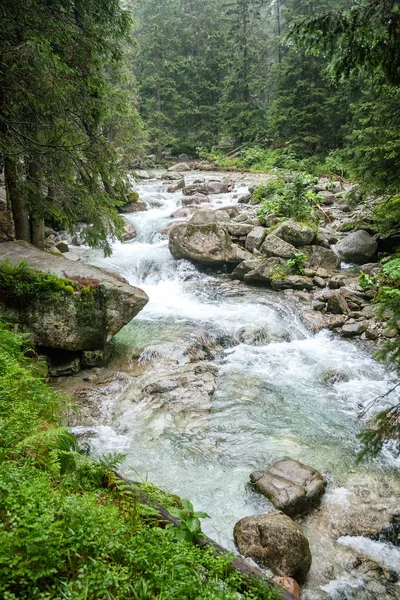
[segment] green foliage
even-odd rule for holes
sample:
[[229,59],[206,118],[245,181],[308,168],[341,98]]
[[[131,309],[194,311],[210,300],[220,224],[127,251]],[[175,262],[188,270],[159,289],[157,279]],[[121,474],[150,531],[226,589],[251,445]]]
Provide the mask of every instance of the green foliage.
[[251,200],[253,204],[258,204],[265,199],[267,199],[272,196],[277,195],[283,194],[285,189],[286,185],[285,181],[281,179],[274,179],[256,185],[254,191],[253,191]]
[[[365,289],[373,289],[375,293],[375,301],[379,303],[379,315],[387,321],[388,329],[394,332],[395,336],[383,345],[376,354],[376,358],[385,361],[400,374],[400,337],[399,333],[400,315],[400,256],[395,256],[383,260],[381,275],[372,277],[365,274],[360,275],[360,285]],[[360,459],[367,455],[376,456],[387,442],[390,441],[392,450],[399,455],[400,451],[400,403],[396,402],[391,408],[379,412],[373,417],[371,425],[363,430],[359,437],[363,445],[360,455]],[[389,393],[394,392],[399,383]]]
[[293,258],[286,260],[287,264],[296,274],[303,275],[305,267],[304,266],[304,261],[308,258],[306,257],[308,256],[303,253],[297,253]]
[[301,221],[307,220],[310,221],[314,218],[314,208],[322,198],[312,190],[312,186],[316,184],[316,179],[308,174],[300,172],[293,175],[290,182],[286,184],[282,191],[278,191],[274,197],[267,198],[263,201],[257,214],[261,221],[265,222],[265,218],[270,214],[280,217],[290,218]]
[[[158,526],[158,516],[154,508],[142,504],[128,486],[109,473],[116,468],[123,457],[119,455],[104,457],[96,461],[80,452],[75,438],[67,428],[60,426],[60,419],[68,416],[68,400],[52,390],[36,374],[36,360],[26,357],[27,342],[24,337],[11,332],[0,321],[0,596],[6,600],[61,599],[87,600],[156,598],[236,600],[238,590],[245,600],[259,599],[278,600],[280,594],[272,588],[268,589],[256,582],[243,584],[243,578],[231,569],[231,555],[216,556],[212,549],[203,549],[165,534]],[[184,519],[189,531],[194,531],[195,519],[206,515],[194,512],[189,501],[183,501]]]
[[195,512],[192,504],[189,500],[183,499],[181,501],[182,508],[178,508],[173,506],[167,507],[170,513],[174,516],[180,519],[179,527],[174,527],[172,524],[167,526],[170,533],[179,540],[183,540],[189,542],[193,542],[196,537],[202,536],[199,518],[211,518],[205,512]]
[[365,69],[369,72],[380,71],[392,85],[398,85],[400,81],[400,54],[398,42],[400,31],[400,14],[398,3],[392,0],[359,0],[350,7],[340,11],[325,9],[323,13],[311,18],[309,16],[295,24],[292,28],[292,36],[302,48],[307,47],[311,51],[331,56],[331,68],[336,77],[346,78]]
[[23,308],[32,303],[38,301],[46,303],[51,302],[65,294],[70,294],[74,292],[74,284],[71,280],[59,277],[50,273],[34,271],[25,260],[13,265],[7,258],[0,263],[0,300],[10,307]]
[[116,0],[100,0],[95,3],[82,0],[45,2],[15,0],[8,8],[7,17],[0,21],[0,52],[3,58],[0,67],[0,87],[7,92],[0,98],[0,145],[4,160],[6,182],[13,201],[12,206],[17,238],[43,244],[43,229],[36,228],[39,239],[35,240],[35,225],[46,219],[72,230],[79,220],[88,224],[84,236],[87,243],[110,252],[109,238],[122,235],[122,222],[116,209],[122,204],[129,186],[127,172],[131,167],[141,145],[141,123],[135,107],[136,102],[132,78],[128,89],[129,73],[123,59],[129,56],[131,19]]
[[396,196],[389,198],[379,205],[374,212],[374,221],[379,231],[383,232],[387,232],[393,229],[398,227],[400,222],[400,195],[396,195]]

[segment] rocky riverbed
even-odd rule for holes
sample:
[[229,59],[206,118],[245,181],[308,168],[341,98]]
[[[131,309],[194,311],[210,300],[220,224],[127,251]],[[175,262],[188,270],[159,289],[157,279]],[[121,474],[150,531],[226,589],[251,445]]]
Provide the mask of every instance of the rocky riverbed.
[[[129,478],[147,477],[153,482],[192,500],[197,509],[207,511],[213,519],[203,522],[204,532],[234,550],[233,528],[239,520],[272,511],[271,501],[250,486],[250,473],[265,469],[285,455],[318,469],[327,485],[325,493],[306,514],[293,515],[294,523],[308,540],[313,563],[303,585],[304,599],[348,599],[399,598],[400,552],[390,541],[399,517],[400,482],[397,463],[388,451],[376,461],[358,466],[354,461],[360,446],[355,436],[363,425],[357,415],[374,398],[387,392],[395,377],[371,358],[376,343],[392,334],[375,314],[369,293],[359,287],[358,276],[361,268],[373,272],[379,245],[368,233],[367,267],[342,262],[332,246],[344,240],[343,224],[357,217],[340,195],[327,193],[323,211],[330,218],[315,232],[289,225],[270,231],[257,220],[256,209],[249,201],[249,188],[263,176],[254,175],[186,172],[182,178],[177,169],[166,174],[152,173],[136,187],[143,210],[124,213],[137,236],[126,244],[115,243],[113,256],[106,260],[97,252],[81,247],[70,247],[70,255],[116,272],[146,292],[151,300],[138,316],[116,336],[113,357],[108,367],[85,371],[72,378],[60,379],[57,385],[73,394],[83,410],[70,418],[76,432],[93,453],[120,451],[127,455],[122,470]],[[287,269],[286,257],[295,250],[304,248],[309,260],[304,275],[269,276],[279,268]],[[376,408],[384,406],[388,399],[382,399]]]

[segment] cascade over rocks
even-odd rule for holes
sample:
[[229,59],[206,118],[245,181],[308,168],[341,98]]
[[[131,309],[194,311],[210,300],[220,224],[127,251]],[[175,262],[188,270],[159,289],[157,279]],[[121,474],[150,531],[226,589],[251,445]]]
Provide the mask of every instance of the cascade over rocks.
[[148,298],[144,291],[132,286],[123,278],[96,267],[73,261],[44,252],[24,242],[8,242],[0,245],[0,260],[8,259],[14,265],[24,259],[33,270],[40,272],[50,272],[60,277],[78,281],[82,280],[96,290],[96,294],[90,294],[91,301],[83,298],[79,291],[48,302],[37,301],[19,309],[0,303],[1,309],[7,320],[18,325],[19,331],[30,334],[35,346],[72,351],[95,350],[103,349],[108,341],[125,325],[141,311],[148,302]]
[[296,460],[285,457],[272,464],[268,469],[255,471],[250,475],[250,479],[255,489],[267,497],[279,511],[280,510],[290,517],[300,516],[305,514],[318,505],[325,491],[326,483],[320,473],[311,467],[303,464]]
[[268,513],[245,517],[237,522],[234,528],[234,538],[240,552],[243,556],[252,558],[257,563],[272,570],[276,575],[292,577],[297,581],[303,582],[311,566],[312,558],[308,541],[302,532],[291,518],[276,510]]

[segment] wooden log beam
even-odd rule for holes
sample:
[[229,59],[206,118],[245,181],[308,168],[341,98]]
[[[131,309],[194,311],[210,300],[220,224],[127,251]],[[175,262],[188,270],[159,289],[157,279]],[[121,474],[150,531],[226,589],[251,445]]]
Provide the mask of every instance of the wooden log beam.
[[[159,513],[162,518],[160,521],[160,526],[164,527],[168,524],[172,524],[176,527],[179,527],[181,519],[173,516],[169,512],[165,507],[151,500],[147,494],[135,486],[135,482],[127,479],[116,472],[113,472],[117,479],[122,481],[128,486],[123,489],[129,491],[143,503],[152,507]],[[251,566],[238,556],[232,558],[232,568],[240,573],[246,578],[250,580],[255,578],[261,582],[265,587],[270,588],[272,587],[278,589],[281,594],[283,600],[297,600],[294,596],[279,586],[269,579],[258,569]],[[213,548],[216,554],[226,554],[230,552],[225,548],[204,534],[204,538],[195,537],[194,544],[202,548]],[[117,486],[117,482],[113,482],[108,486],[112,488]]]

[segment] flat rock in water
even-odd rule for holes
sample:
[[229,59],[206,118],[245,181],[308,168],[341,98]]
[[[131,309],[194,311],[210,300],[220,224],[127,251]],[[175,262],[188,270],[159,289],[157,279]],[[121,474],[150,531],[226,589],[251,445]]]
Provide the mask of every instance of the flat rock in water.
[[251,481],[255,489],[267,497],[277,509],[282,511],[289,516],[293,517],[305,514],[318,505],[325,491],[326,483],[320,473],[311,467],[303,464],[296,460],[289,458],[283,458],[275,463],[265,470],[254,471],[250,476]]

